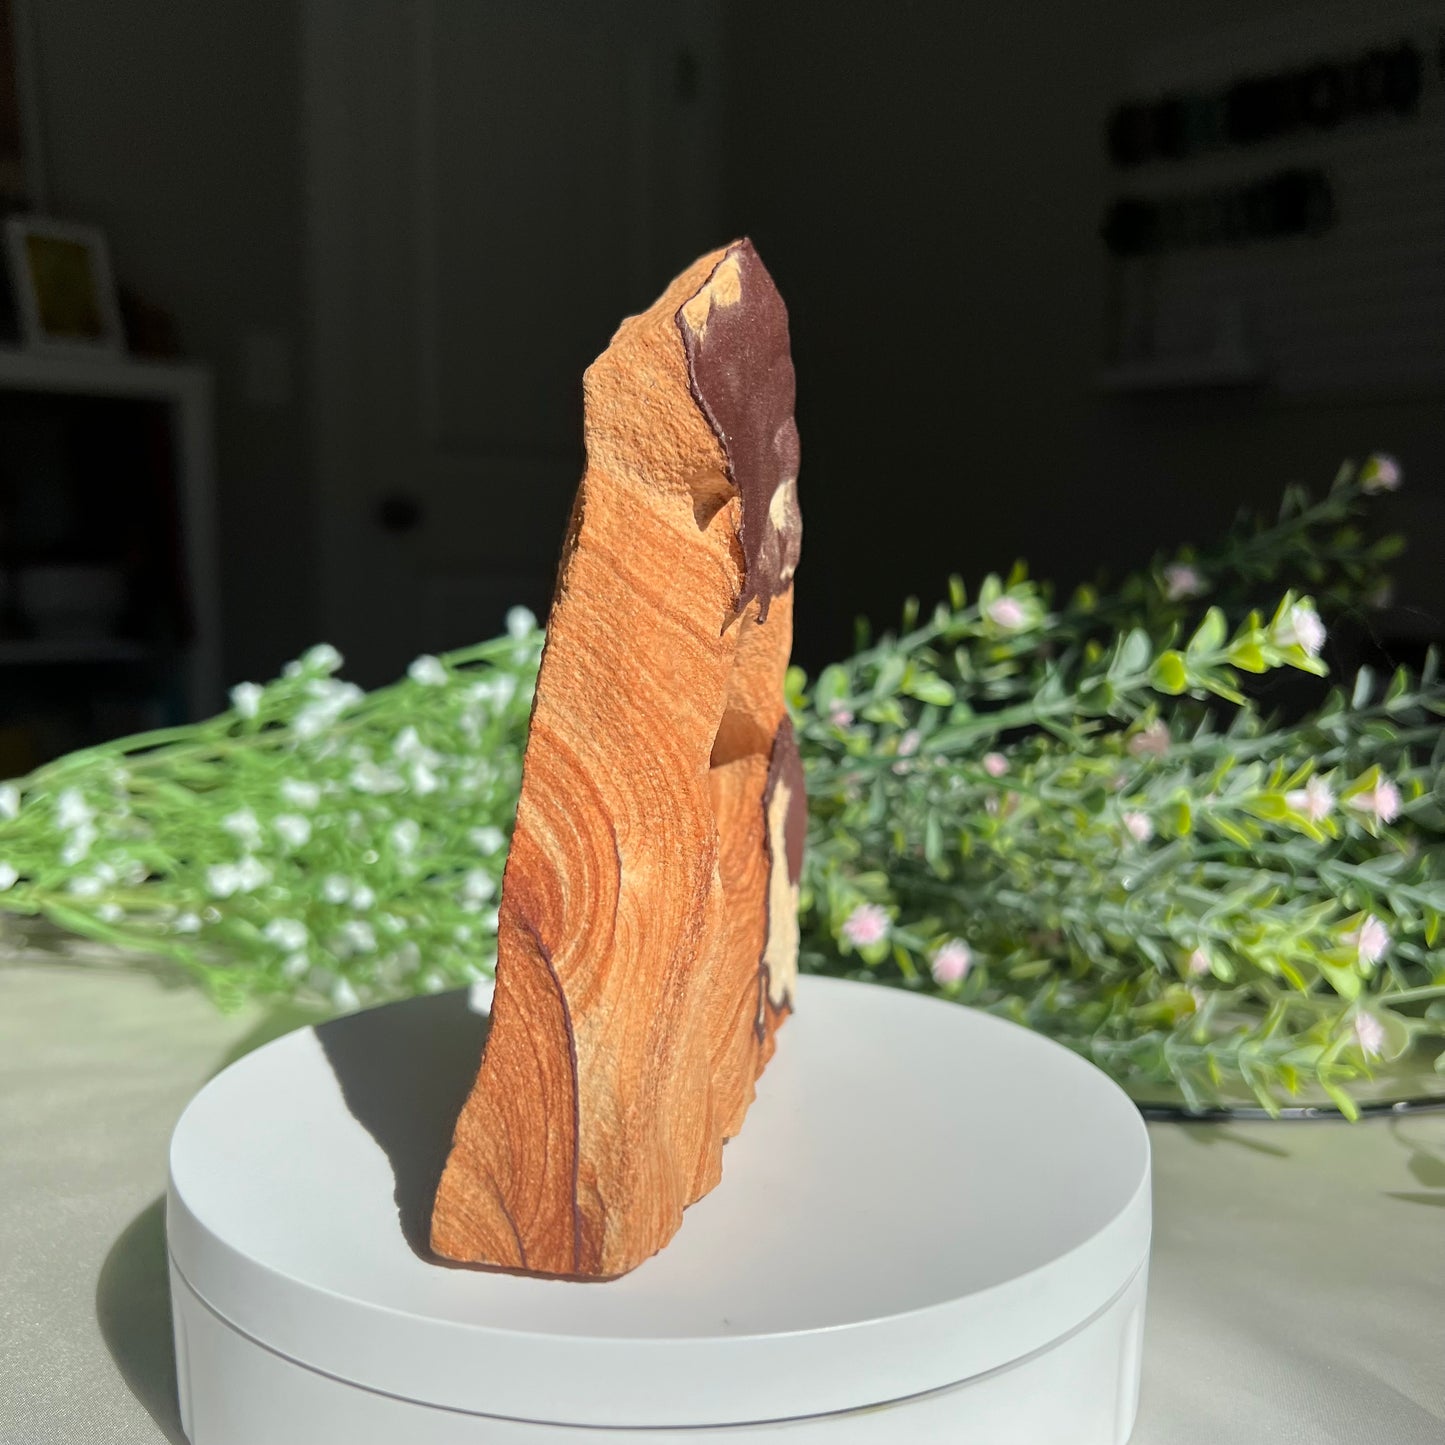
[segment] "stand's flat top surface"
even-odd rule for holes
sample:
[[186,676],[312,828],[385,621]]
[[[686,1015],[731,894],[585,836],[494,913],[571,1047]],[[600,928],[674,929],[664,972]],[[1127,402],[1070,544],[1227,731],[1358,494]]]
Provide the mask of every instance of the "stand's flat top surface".
[[423,1257],[427,1210],[457,1107],[474,1073],[485,1028],[461,994],[411,1001],[292,1034],[246,1057],[213,1080],[187,1108],[171,1143],[170,1247],[183,1275],[220,1315],[272,1348],[333,1374],[405,1397],[498,1415],[589,1424],[699,1424],[777,1418],[871,1404],[959,1381],[1048,1345],[1104,1307],[1144,1261],[1149,1237],[1148,1138],[1134,1107],[1101,1072],[1038,1036],[968,1009],[878,987],[807,977],[741,1135],[726,1146],[722,1184],[691,1208],[668,1248],[620,1281],[565,1283],[442,1266]]

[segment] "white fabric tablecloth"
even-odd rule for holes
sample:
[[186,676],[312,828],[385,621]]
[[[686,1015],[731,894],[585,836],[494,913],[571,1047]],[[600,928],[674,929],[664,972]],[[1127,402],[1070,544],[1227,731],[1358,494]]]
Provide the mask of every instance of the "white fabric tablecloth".
[[[1155,1226],[1141,1411],[1133,1445],[1441,1445],[1445,1440],[1445,1114],[1362,1122],[1154,1126]],[[0,1445],[180,1445],[165,1268],[162,1207],[167,1138],[187,1099],[230,1057],[302,1018],[221,1017],[194,991],[168,991],[143,974],[28,962],[0,962]]]

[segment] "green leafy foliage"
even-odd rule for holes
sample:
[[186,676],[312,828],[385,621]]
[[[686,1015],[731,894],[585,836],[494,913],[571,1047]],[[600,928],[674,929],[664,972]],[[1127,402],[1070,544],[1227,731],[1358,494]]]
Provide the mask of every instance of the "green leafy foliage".
[[[1370,540],[1363,518],[1369,494],[1399,480],[1382,458],[1341,472],[1322,500],[1292,488],[1274,522],[1245,519],[1219,547],[1160,559],[1116,588],[1082,587],[1062,606],[1021,568],[985,579],[972,600],[958,577],[926,621],[910,599],[901,633],[859,638],[858,652],[809,680],[791,668],[786,685],[807,773],[811,822],[801,910],[804,967],[952,997],[1051,1034],[1129,1084],[1170,1083],[1194,1106],[1245,1090],[1269,1107],[1307,1087],[1353,1111],[1350,1088],[1373,1068],[1445,1037],[1445,749],[1440,726],[1445,696],[1432,659],[1422,675],[1358,676],[1297,721],[1265,717],[1250,692],[1258,676],[1288,669],[1322,676],[1326,621],[1369,605],[1394,542]],[[519,609],[505,637],[443,658],[419,658],[403,681],[369,695],[335,679],[336,653],[317,647],[273,684],[235,689],[233,710],[209,722],[87,749],[0,788],[0,907],[177,964],[224,1002],[281,995],[345,1006],[455,985],[489,973],[495,958],[496,904],[542,636]]]

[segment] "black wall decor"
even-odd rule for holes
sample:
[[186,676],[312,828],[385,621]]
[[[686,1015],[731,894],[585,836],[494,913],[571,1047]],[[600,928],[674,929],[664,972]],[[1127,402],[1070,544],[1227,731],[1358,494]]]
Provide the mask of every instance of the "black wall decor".
[[1424,79],[1421,52],[1406,39],[1391,47],[1374,48],[1350,60],[1325,60],[1300,69],[1242,78],[1215,93],[1168,95],[1154,100],[1125,102],[1114,111],[1107,122],[1106,145],[1114,164],[1126,168],[1152,161],[1180,161],[1200,153],[1232,146],[1252,146],[1304,130],[1329,131],[1344,123],[1386,114],[1414,115]]

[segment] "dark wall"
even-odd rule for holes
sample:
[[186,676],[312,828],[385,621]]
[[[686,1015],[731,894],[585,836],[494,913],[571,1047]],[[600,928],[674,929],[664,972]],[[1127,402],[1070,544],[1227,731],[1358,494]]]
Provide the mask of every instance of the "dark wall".
[[[1287,404],[1263,392],[1113,398],[1095,386],[1105,354],[1108,265],[1097,230],[1114,184],[1101,142],[1105,116],[1124,90],[1128,55],[1157,35],[1208,22],[1211,12],[1119,0],[1107,5],[962,5],[942,0],[776,4],[769,0],[728,0],[725,11],[724,231],[752,234],[791,307],[798,372],[805,544],[799,579],[799,660],[812,667],[849,647],[853,613],[891,624],[908,592],[936,600],[954,569],[971,582],[1026,555],[1035,573],[1065,583],[1146,561],[1156,549],[1217,534],[1244,502],[1272,506],[1286,481],[1326,485],[1341,458],[1379,448],[1399,453],[1412,482],[1391,504],[1398,521],[1427,536],[1445,524],[1445,410],[1434,397]],[[1418,607],[1445,612],[1444,584],[1427,548],[1401,569]],[[1296,0],[1265,0],[1282,13]]]
[[1097,210],[1102,168],[1094,129],[1079,120],[1100,110],[1108,88],[1080,42],[1105,55],[1107,43],[1077,12],[1065,24],[1039,24],[1036,7],[939,3],[775,5],[768,0],[734,0],[727,8],[727,121],[723,134],[727,229],[751,232],[790,305],[798,374],[806,538],[800,581],[799,657],[812,664],[847,647],[854,611],[891,621],[909,590],[936,599],[952,569],[974,578],[1027,552],[1044,568],[1068,561],[1094,510],[1085,484],[1090,372],[1103,302],[1090,219]]
[[[290,0],[212,0],[193,6],[168,0],[49,0],[32,8],[42,144],[52,213],[103,227],[121,280],[175,317],[186,355],[214,367],[224,677],[273,676],[280,663],[316,637],[315,533],[303,388],[305,292],[302,99],[300,90],[299,5]],[[257,340],[279,356],[290,386],[258,396],[247,373],[247,349]]]

